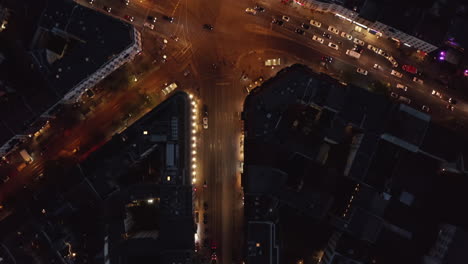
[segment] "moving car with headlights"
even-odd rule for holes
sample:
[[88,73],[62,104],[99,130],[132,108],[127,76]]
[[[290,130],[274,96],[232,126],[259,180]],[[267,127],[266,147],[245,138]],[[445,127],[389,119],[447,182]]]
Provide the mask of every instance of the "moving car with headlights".
[[254,9],[250,8],[246,8],[245,11],[245,12],[249,14],[256,15],[257,13],[258,12]]
[[363,75],[367,75],[368,73],[369,72],[365,70],[360,68],[357,68],[356,72],[357,71],[359,73]]
[[393,71],[392,69],[391,74],[397,77],[402,78],[403,76],[401,73],[394,70]]
[[396,87],[397,89],[401,89],[405,91],[409,90],[408,89],[408,87],[399,83],[397,83]]
[[153,24],[146,22],[145,21],[144,26],[151,29],[152,30],[154,30],[154,24]]

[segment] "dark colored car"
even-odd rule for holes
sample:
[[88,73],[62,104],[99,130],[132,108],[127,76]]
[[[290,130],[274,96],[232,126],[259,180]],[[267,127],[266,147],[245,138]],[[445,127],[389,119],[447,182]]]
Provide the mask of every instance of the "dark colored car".
[[203,222],[204,224],[208,224],[208,217],[207,213],[204,213],[203,216]]
[[329,63],[331,63],[333,60],[333,58],[329,56],[324,56],[320,59],[322,59],[322,61]]
[[304,35],[305,34],[304,30],[300,29],[296,29],[295,31],[297,34]]
[[148,20],[154,23],[157,21],[157,18],[152,16],[147,16],[147,20]]
[[174,17],[170,17],[170,16],[165,15],[164,14],[163,19],[166,20],[171,23],[174,21]]
[[203,203],[204,210],[207,210],[208,208],[208,203],[206,202]]
[[325,37],[329,39],[331,39],[331,35],[325,32],[323,33],[323,37]]
[[214,27],[212,25],[208,24],[204,24],[203,27],[205,29],[210,30],[210,31],[214,29]]
[[274,24],[281,26],[285,23],[284,22],[280,20],[275,19],[271,22]]
[[301,27],[304,29],[308,30],[310,27],[311,26],[305,23],[302,23]]

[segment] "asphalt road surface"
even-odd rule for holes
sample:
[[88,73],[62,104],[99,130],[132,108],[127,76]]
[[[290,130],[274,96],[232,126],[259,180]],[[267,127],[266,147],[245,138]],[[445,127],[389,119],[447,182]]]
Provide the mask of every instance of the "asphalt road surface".
[[[351,76],[351,82],[367,88],[377,80],[389,84],[394,92],[412,99],[412,106],[418,109],[423,105],[430,106],[432,119],[442,121],[450,119],[465,120],[467,108],[465,100],[460,97],[453,113],[444,108],[447,102],[430,95],[433,89],[444,90],[431,80],[426,80],[424,85],[413,82],[411,76],[399,69],[404,75],[402,79],[389,74],[393,67],[385,58],[364,47],[360,60],[353,58],[344,53],[355,46],[352,42],[327,30],[330,24],[378,47],[380,42],[400,63],[412,63],[409,58],[402,57],[390,44],[367,33],[354,32],[348,22],[326,14],[315,14],[314,19],[322,22],[320,29],[312,26],[302,36],[294,31],[303,23],[307,23],[313,15],[300,10],[283,6],[279,0],[259,2],[267,9],[254,15],[245,13],[246,7],[254,7],[255,2],[243,0],[196,0],[163,1],[141,0],[131,0],[129,7],[118,0],[96,0],[92,6],[86,1],[76,1],[83,5],[124,20],[125,15],[134,17],[133,24],[142,32],[143,54],[132,62],[138,80],[124,89],[116,91],[101,91],[93,98],[84,99],[82,104],[86,105],[93,101],[100,101],[87,116],[75,126],[65,130],[61,121],[57,121],[43,134],[48,135],[47,142],[35,142],[34,138],[30,144],[35,161],[0,187],[0,202],[13,195],[21,188],[42,172],[45,161],[62,157],[72,157],[79,161],[115,133],[123,129],[147,111],[165,99],[160,92],[165,83],[177,82],[180,88],[196,96],[200,106],[207,105],[208,128],[203,130],[201,122],[198,144],[197,191],[196,209],[200,214],[199,231],[200,246],[206,238],[210,245],[216,244],[219,263],[242,263],[243,221],[242,198],[240,179],[239,139],[241,134],[240,114],[244,98],[247,94],[245,87],[261,76],[266,80],[283,67],[296,63],[303,63],[315,70],[327,73],[338,79]],[[264,66],[264,60],[281,57],[282,66],[273,68]],[[324,31],[333,36],[322,44],[312,40],[313,35],[321,36]],[[143,26],[150,14],[158,19],[153,30]],[[151,68],[143,71],[137,67],[139,60],[152,60]],[[281,20],[284,14],[291,18],[281,26],[270,23],[273,18]],[[325,67],[320,65],[323,55],[332,57],[333,61]],[[407,92],[394,88],[398,82],[410,87]],[[172,16],[176,19],[171,23],[162,19],[163,14]],[[199,251],[208,258],[211,253],[209,247]],[[357,67],[369,71],[366,76],[356,72]],[[327,47],[328,42],[338,44],[338,50]],[[203,24],[210,24],[215,28],[211,31],[203,28]],[[152,101],[145,106],[143,99],[146,94]],[[103,6],[112,7],[111,13],[104,12]],[[17,154],[10,163],[18,163],[20,159]],[[203,213],[207,214],[207,224],[203,224]],[[372,67],[377,63],[383,68],[378,70]],[[167,55],[167,61],[163,62],[162,55]],[[40,148],[47,143],[46,151]],[[203,202],[209,206],[206,211]],[[134,115],[128,116],[130,110]],[[200,121],[203,114],[200,110]]]

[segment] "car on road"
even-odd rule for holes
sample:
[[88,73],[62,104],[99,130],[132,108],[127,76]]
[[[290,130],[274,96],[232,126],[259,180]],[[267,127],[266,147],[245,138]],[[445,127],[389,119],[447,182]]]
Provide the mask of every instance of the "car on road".
[[203,205],[204,210],[208,210],[208,203],[206,202],[204,202]]
[[454,111],[455,107],[453,105],[449,104],[447,104],[446,106],[446,110],[447,109],[451,111]]
[[368,73],[369,72],[365,70],[360,68],[357,68],[356,72],[357,71],[359,73],[363,75],[367,75]]
[[352,50],[359,53],[362,53],[363,50],[362,47],[355,44]]
[[341,35],[341,37],[345,38],[349,40],[352,40],[354,38],[349,34],[345,33],[347,32],[342,32]]
[[151,23],[155,23],[157,20],[157,18],[152,16],[147,16],[147,20],[153,22]]
[[405,91],[409,90],[408,89],[408,87],[399,83],[397,83],[396,87],[397,89],[401,89]]
[[313,20],[310,20],[310,24],[316,27],[320,28],[321,27],[321,23],[317,21]]
[[124,18],[129,21],[132,22],[134,21],[134,17],[133,16],[125,15]]
[[396,100],[399,96],[399,95],[393,92],[392,91],[390,95],[392,98],[396,98]]
[[261,6],[257,5],[253,8],[257,11],[260,12],[265,12],[265,8]]
[[197,211],[195,211],[195,219],[196,223],[199,223],[199,212]]
[[423,105],[421,109],[426,112],[429,112],[430,110],[430,108],[428,106],[424,105]]
[[245,12],[249,14],[256,15],[257,13],[258,12],[254,9],[250,8],[246,8],[245,11]]
[[171,23],[173,23],[174,19],[175,18],[170,16],[164,15],[163,14],[163,19]]
[[414,74],[418,73],[417,72],[417,68],[413,66],[409,65],[403,65],[402,68],[404,71]]
[[361,40],[357,38],[354,38],[353,42],[358,45],[363,46],[366,44]]
[[392,69],[391,74],[397,77],[402,78],[403,76],[400,72],[393,70]]
[[323,56],[322,55],[321,60],[325,62],[330,63],[333,61],[333,58],[329,56]]
[[273,18],[272,23],[277,25],[281,26],[285,23],[281,20],[274,19]]
[[282,18],[285,22],[289,22],[290,18],[287,16],[283,15]]
[[373,46],[374,45],[368,44],[367,48],[370,50],[371,50],[378,54],[379,50],[378,48]]
[[203,186],[205,188],[207,188],[207,183],[205,179]]
[[329,26],[328,29],[328,31],[333,32],[333,33],[338,35],[339,34],[339,30],[332,26]]
[[392,64],[392,66],[396,68],[397,66],[398,68],[398,63],[397,62],[394,58],[390,56],[391,57],[387,58]]
[[322,34],[322,36],[327,38],[330,39],[333,37],[329,34],[325,32]]
[[203,128],[206,129],[208,129],[208,117],[206,116],[204,116],[202,120],[203,124]]
[[154,24],[148,23],[149,22],[144,22],[143,26],[144,24],[144,27],[151,28],[149,29],[154,30]]
[[382,70],[382,68],[379,64],[375,64],[374,63],[373,68],[378,70]]
[[111,7],[105,6],[103,8],[106,12],[111,13],[111,9],[112,11]]
[[319,37],[315,35],[313,35],[312,40],[316,41],[322,44],[324,43],[324,39]]
[[308,30],[310,27],[308,24],[304,23],[302,23],[301,27],[306,30]]
[[203,27],[204,29],[212,31],[214,28],[211,24],[204,24]]
[[338,45],[335,44],[331,42],[328,44],[328,48],[329,47],[333,49],[338,50],[339,49]]
[[305,33],[305,31],[301,29],[299,29],[299,28],[295,30],[296,33],[302,35],[306,34]]
[[449,98],[448,101],[450,104],[456,104],[457,103],[456,99],[452,98]]
[[203,222],[204,224],[208,224],[208,215],[205,211],[205,213],[203,213]]
[[424,81],[423,80],[416,77],[413,77],[412,81],[413,79],[413,81],[418,83],[422,85],[424,84]]
[[174,82],[168,85],[166,84],[168,83],[164,84],[167,85],[163,90],[162,91],[164,95],[166,95],[170,93],[178,87],[176,83]]
[[88,3],[92,5],[94,1],[95,0],[88,0]]
[[129,5],[130,1],[131,0],[123,0],[125,4],[125,5]]
[[443,95],[439,92],[435,90],[432,90],[431,95],[438,97],[442,99],[443,97]]

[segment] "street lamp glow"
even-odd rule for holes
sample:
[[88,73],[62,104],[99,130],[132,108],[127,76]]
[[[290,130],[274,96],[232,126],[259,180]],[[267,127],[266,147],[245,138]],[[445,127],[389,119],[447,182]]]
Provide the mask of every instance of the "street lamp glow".
[[189,98],[192,99],[193,99],[193,94],[189,94]]
[[196,139],[196,137],[194,136],[192,136],[192,140],[195,141]]
[[196,178],[192,178],[192,183],[196,183]]
[[192,150],[192,155],[196,155],[197,151],[196,153],[196,150]]
[[193,149],[194,148],[196,147],[196,143],[194,142],[192,145]]
[[192,134],[195,134],[196,132],[196,130],[194,129],[192,129]]
[[154,200],[155,199],[148,199],[147,202],[149,204],[153,204]]
[[192,169],[196,169],[197,165],[195,164],[193,164],[192,167]]
[[195,176],[196,176],[196,171],[192,171],[192,175]]
[[[192,162],[196,162],[196,157],[192,157]],[[1,208],[0,207],[0,209],[1,209]]]

